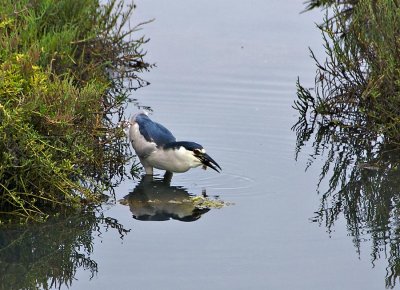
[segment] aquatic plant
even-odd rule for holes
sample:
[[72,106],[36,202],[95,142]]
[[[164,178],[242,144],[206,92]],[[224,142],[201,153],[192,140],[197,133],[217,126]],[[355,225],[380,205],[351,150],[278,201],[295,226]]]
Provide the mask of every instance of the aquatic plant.
[[121,128],[117,128],[114,123],[122,113],[128,98],[128,88],[134,89],[147,84],[137,75],[150,67],[143,59],[144,53],[141,48],[146,41],[143,37],[131,39],[140,26],[129,28],[128,24],[135,5],[124,6],[123,1],[112,0],[103,5],[97,0],[84,0],[38,1],[24,0],[19,1],[5,0],[0,11],[0,220],[0,224],[16,218],[20,220],[41,220],[66,208],[73,209],[81,208],[85,204],[98,203],[102,200],[104,190],[109,189],[115,176],[122,173],[124,163],[128,157],[128,148]]

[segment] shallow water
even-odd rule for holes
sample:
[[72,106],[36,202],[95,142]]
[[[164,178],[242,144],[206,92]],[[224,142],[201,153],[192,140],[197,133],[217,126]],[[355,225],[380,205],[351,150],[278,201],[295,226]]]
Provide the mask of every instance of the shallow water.
[[[171,1],[139,0],[132,24],[154,18],[154,22],[144,26],[140,32],[149,37],[147,61],[156,63],[157,67],[143,76],[152,84],[135,92],[131,95],[142,105],[152,107],[152,118],[168,127],[179,140],[189,140],[201,143],[223,169],[221,175],[211,170],[196,169],[183,174],[175,174],[170,186],[160,183],[145,187],[147,200],[135,200],[135,192],[144,192],[138,180],[126,180],[116,189],[116,200],[126,200],[105,206],[105,215],[116,219],[120,225],[131,232],[120,232],[102,220],[87,231],[92,246],[86,250],[84,246],[79,250],[96,263],[96,267],[78,263],[70,283],[72,289],[348,289],[384,289],[385,265],[380,259],[372,266],[368,243],[362,244],[360,254],[354,247],[343,220],[338,220],[331,233],[311,220],[320,202],[316,189],[321,159],[305,173],[307,150],[297,163],[295,157],[296,136],[290,129],[297,119],[296,113],[291,107],[296,96],[296,80],[299,75],[305,84],[313,84],[315,68],[308,51],[309,46],[322,56],[321,37],[314,24],[323,18],[319,12],[300,14],[304,7],[303,1],[286,0],[218,1],[175,0]],[[205,193],[213,200],[229,203],[225,207],[201,211],[194,206],[183,202],[190,194],[200,196]],[[154,203],[160,191],[172,196],[176,203],[160,206]],[[129,111],[133,114],[137,109],[132,105]]]

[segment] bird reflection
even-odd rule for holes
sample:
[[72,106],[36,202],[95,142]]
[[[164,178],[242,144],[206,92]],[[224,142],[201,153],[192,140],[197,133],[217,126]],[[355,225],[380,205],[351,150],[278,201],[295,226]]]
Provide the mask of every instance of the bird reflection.
[[132,214],[134,219],[145,221],[164,221],[172,219],[187,222],[197,221],[202,215],[210,210],[209,208],[200,207],[196,205],[192,198],[193,196],[183,187],[170,185],[170,180],[173,175],[167,174],[163,178],[159,178],[148,175],[145,175],[131,193],[125,196],[120,202],[121,204],[128,205]]

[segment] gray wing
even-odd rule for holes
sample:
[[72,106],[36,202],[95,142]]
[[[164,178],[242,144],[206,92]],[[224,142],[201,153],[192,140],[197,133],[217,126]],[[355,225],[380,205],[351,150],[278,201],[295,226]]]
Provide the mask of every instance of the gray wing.
[[162,125],[158,123],[153,122],[146,114],[142,113],[135,116],[135,121],[139,126],[140,134],[144,137],[146,141],[150,142],[154,142],[158,147],[161,147],[168,143],[177,141],[176,139],[170,131]]

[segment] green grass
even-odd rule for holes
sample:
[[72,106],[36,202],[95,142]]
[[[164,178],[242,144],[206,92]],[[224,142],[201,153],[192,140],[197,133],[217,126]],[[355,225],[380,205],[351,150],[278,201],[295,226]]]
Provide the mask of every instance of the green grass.
[[80,208],[85,204],[98,204],[105,190],[111,185],[112,177],[120,171],[127,157],[123,134],[110,120],[112,114],[121,113],[127,100],[127,91],[122,87],[125,80],[135,81],[138,87],[145,83],[137,74],[149,66],[144,62],[141,47],[145,40],[140,37],[132,39],[137,27],[127,31],[121,29],[132,15],[134,6],[124,7],[121,1],[113,0],[102,6],[97,0],[23,0],[19,1],[7,0],[2,2],[0,13],[0,161],[0,224],[16,219],[20,221],[41,220],[62,210]]

